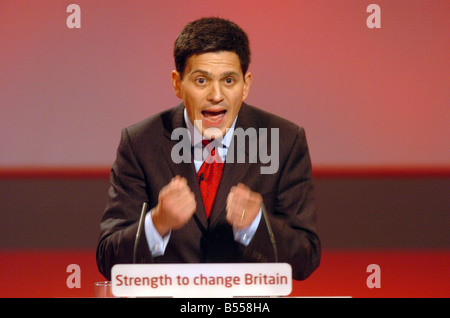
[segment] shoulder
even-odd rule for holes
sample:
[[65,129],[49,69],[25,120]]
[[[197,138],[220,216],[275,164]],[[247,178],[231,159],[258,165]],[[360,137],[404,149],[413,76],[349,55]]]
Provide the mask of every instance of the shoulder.
[[153,115],[141,121],[131,125],[125,128],[124,131],[128,134],[131,139],[150,138],[166,134],[170,135],[173,129],[177,128],[176,126],[183,125],[184,120],[183,117],[183,113],[184,105],[180,104],[181,105],[176,106]]
[[293,122],[287,119],[272,113],[250,105],[244,103],[241,108],[238,120],[242,118],[240,122],[243,126],[259,128],[259,129],[264,128],[270,129],[274,128],[278,128],[280,132],[280,135],[288,136],[291,135],[304,134],[304,129],[300,126]]
[[267,138],[266,142],[272,146],[278,146],[280,158],[286,158],[290,156],[292,152],[296,152],[305,153],[309,151],[304,128],[289,120],[269,112],[247,104],[243,104],[239,115],[238,122],[241,118],[240,124],[238,126],[244,129],[252,127],[256,128],[260,137]]

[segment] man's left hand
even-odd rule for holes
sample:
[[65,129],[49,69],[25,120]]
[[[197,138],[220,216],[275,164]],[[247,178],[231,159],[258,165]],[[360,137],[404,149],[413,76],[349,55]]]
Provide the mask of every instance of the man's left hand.
[[262,197],[259,193],[251,191],[248,187],[240,183],[236,186],[232,187],[229,194],[227,198],[227,202],[226,209],[227,214],[226,218],[228,223],[238,229],[241,229],[249,227],[259,212],[261,207]]

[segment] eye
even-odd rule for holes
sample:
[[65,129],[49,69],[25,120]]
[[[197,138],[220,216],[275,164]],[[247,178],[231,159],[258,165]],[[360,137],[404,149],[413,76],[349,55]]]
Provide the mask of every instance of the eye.
[[206,83],[206,79],[204,77],[200,77],[196,79],[195,82],[200,85],[205,85]]
[[230,85],[234,83],[234,78],[230,77],[229,77],[225,79],[225,83],[228,85]]

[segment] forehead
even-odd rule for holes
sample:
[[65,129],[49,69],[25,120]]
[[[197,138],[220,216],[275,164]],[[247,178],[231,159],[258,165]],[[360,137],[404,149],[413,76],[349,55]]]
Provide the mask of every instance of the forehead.
[[214,75],[216,76],[225,73],[233,73],[242,74],[240,60],[237,54],[233,52],[225,51],[221,51],[217,52],[211,52],[199,54],[194,55],[188,58],[185,70],[186,76],[198,72],[203,73],[207,75]]

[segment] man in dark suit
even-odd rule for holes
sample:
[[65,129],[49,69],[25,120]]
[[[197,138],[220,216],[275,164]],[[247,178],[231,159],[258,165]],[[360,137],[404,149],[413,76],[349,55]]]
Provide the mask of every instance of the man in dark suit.
[[[142,204],[147,201],[150,209],[145,217],[144,234],[137,247],[137,262],[147,263],[254,262],[286,262],[292,265],[294,279],[305,279],[319,266],[321,249],[316,229],[316,219],[310,160],[304,129],[290,122],[244,103],[250,89],[252,74],[248,71],[250,53],[247,35],[233,22],[217,18],[203,18],[188,24],[177,38],[174,51],[176,68],[172,73],[172,81],[175,93],[184,103],[123,130],[115,162],[111,170],[109,199],[101,224],[101,230],[97,251],[97,262],[100,272],[110,280],[112,265],[119,263],[131,263]],[[202,149],[202,139],[214,142]],[[205,168],[217,171],[210,175]],[[218,189],[212,190],[211,185],[218,185]]]

